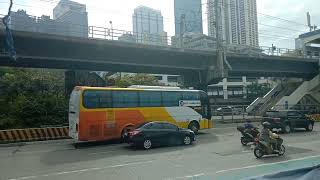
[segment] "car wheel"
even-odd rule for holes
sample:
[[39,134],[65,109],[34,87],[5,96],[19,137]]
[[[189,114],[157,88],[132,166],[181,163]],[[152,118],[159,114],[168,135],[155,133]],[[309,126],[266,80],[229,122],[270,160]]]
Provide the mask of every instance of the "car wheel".
[[188,127],[188,129],[192,130],[195,134],[197,134],[199,130],[199,128],[200,128],[198,123],[194,122],[191,122]]
[[145,139],[143,142],[143,148],[147,150],[147,149],[151,149],[152,145],[152,143],[150,139]]
[[260,158],[264,155],[264,151],[259,147],[258,147],[254,149],[254,154],[256,158]]
[[290,133],[292,130],[290,125],[289,124],[285,124],[282,130],[284,133]]
[[192,141],[190,136],[185,136],[183,140],[183,143],[184,145],[188,145],[192,144]]
[[313,131],[313,126],[315,126],[311,123],[309,123],[306,128],[307,131]]

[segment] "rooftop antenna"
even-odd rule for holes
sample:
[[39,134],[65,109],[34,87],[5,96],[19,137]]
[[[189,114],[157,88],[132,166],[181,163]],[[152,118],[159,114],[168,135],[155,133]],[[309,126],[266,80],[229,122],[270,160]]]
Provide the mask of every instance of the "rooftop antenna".
[[311,13],[307,12],[307,26],[309,27],[309,31],[311,32],[317,29],[317,26],[315,25],[312,26],[311,23],[311,19],[310,14]]

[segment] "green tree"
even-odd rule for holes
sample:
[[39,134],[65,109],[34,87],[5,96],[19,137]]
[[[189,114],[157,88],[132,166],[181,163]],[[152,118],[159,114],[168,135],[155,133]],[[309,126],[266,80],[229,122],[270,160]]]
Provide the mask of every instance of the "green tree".
[[114,81],[115,82],[115,86],[120,87],[127,87],[131,85],[143,85],[154,86],[161,85],[163,84],[159,83],[157,79],[153,76],[146,74],[135,74],[131,75],[125,74],[127,75],[121,76],[123,77],[117,76]]
[[253,98],[257,98],[258,97],[263,96],[271,90],[271,89],[270,85],[266,83],[262,84],[258,84],[257,82],[253,82],[252,84],[247,86],[249,97]]
[[48,71],[30,70],[22,69],[0,68],[0,129],[15,128],[38,127],[42,125],[53,125],[62,124],[67,122],[67,101],[64,95],[64,77],[62,72],[56,71]]

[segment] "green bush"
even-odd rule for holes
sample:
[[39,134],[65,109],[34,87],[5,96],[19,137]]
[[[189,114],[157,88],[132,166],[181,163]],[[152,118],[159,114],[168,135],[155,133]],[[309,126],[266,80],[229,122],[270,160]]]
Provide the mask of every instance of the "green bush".
[[64,95],[64,79],[63,72],[55,71],[44,71],[34,70],[18,69],[0,68],[0,129],[39,127],[45,125],[59,125],[67,123],[67,100]]

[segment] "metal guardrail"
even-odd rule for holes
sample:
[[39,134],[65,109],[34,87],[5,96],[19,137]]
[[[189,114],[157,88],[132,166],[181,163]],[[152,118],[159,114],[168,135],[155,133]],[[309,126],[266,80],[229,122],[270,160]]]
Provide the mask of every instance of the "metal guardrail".
[[[229,111],[217,111],[218,107],[218,106],[212,107],[212,120],[215,121],[219,122],[228,123],[245,122],[247,120],[255,121],[259,121],[263,120],[261,114],[255,112],[251,113],[246,112],[246,105],[231,105],[233,106],[225,105],[220,105],[219,107],[232,107],[232,111],[228,110]],[[311,116],[315,118],[318,118],[317,121],[320,121],[320,106],[311,104],[305,104],[303,105],[297,105],[293,107],[290,109],[285,109],[288,110],[295,110],[300,111]],[[281,109],[284,109],[283,105]],[[267,110],[271,110],[273,109],[269,109]]]

